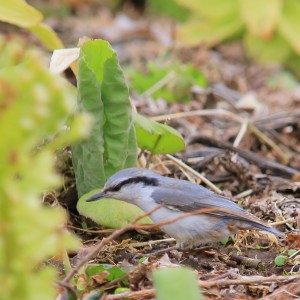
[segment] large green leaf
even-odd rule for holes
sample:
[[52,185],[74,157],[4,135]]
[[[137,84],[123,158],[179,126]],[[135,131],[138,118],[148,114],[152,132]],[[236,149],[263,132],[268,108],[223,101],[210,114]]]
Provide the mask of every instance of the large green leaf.
[[40,12],[33,7],[29,5],[23,0],[0,0],[0,21],[11,23],[11,24],[25,28],[32,32],[48,49],[53,50],[59,48],[63,48],[63,44],[55,32],[48,26],[42,22],[43,16]]
[[277,21],[280,15],[282,6],[282,0],[254,0],[248,1],[250,0],[239,0],[240,6],[240,13],[249,31],[254,35],[259,36],[263,38],[270,38],[275,30],[277,25]]
[[279,34],[275,34],[272,39],[266,40],[262,39],[259,37],[249,34],[245,34],[244,41],[248,54],[259,62],[264,63],[277,63],[284,62],[289,57],[291,53],[291,49],[287,42]]
[[178,267],[176,268],[167,268],[156,270],[153,273],[154,286],[155,286],[157,293],[157,300],[181,300],[185,299],[192,300],[199,300],[204,299],[201,292],[197,285],[197,282],[195,274],[193,270],[183,267]]
[[41,13],[31,6],[26,3],[25,1],[21,0],[0,0],[0,21],[6,22],[22,27],[27,27],[37,25],[42,21],[43,17]]
[[78,88],[78,105],[80,110],[87,111],[93,115],[95,123],[92,130],[90,137],[86,140],[72,148],[74,167],[79,197],[93,189],[102,187],[108,178],[117,171],[127,167],[131,167],[135,165],[137,147],[131,113],[128,91],[123,74],[118,62],[116,54],[107,41],[100,40],[86,42],[81,49],[79,61]]
[[[104,225],[109,228],[119,228],[124,226],[138,216],[145,214],[141,209],[134,205],[117,200],[113,199],[102,199],[98,201],[86,202],[87,199],[101,190],[95,189],[81,197],[78,202],[77,207],[78,212],[82,215],[86,216],[91,219],[98,224]],[[149,224],[153,222],[148,218],[144,218],[137,223],[139,224]]]
[[138,145],[141,149],[145,149],[155,154],[162,153],[160,154],[173,153],[178,152],[184,150],[185,144],[183,139],[179,132],[171,127],[151,120],[146,118],[139,114],[133,114],[133,117],[137,135]]
[[300,28],[300,2],[297,0],[286,0],[284,1],[283,10],[281,16],[278,21],[278,29],[281,34],[290,44],[295,51],[299,54],[300,54],[300,40],[299,36]]

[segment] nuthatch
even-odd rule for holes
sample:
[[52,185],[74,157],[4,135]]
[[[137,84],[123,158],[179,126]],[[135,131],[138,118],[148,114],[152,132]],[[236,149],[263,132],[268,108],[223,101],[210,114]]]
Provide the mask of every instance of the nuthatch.
[[270,232],[277,236],[283,236],[283,234],[276,229],[269,226],[253,215],[249,213],[232,201],[201,186],[188,181],[175,179],[162,176],[145,169],[135,168],[130,168],[119,171],[109,178],[102,191],[89,198],[87,201],[93,201],[104,198],[112,198],[134,204],[146,212],[161,206],[149,216],[154,223],[160,223],[174,219],[186,213],[207,208],[214,208],[212,212],[203,214],[193,215],[189,215],[170,224],[161,226],[161,230],[176,239],[179,248],[190,248],[210,242],[216,242],[228,237],[239,230],[256,229]]

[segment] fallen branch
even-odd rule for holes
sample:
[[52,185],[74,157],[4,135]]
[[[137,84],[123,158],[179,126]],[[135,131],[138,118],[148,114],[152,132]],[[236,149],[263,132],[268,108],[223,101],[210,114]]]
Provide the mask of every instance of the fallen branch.
[[271,160],[267,158],[248,150],[238,148],[233,146],[229,143],[220,141],[207,136],[197,136],[192,139],[190,143],[200,143],[206,145],[223,149],[227,149],[233,152],[235,152],[248,161],[249,161],[263,169],[267,169],[271,170],[278,175],[278,171],[283,176],[287,178],[292,178],[295,174],[299,174],[300,172],[299,170],[289,167],[277,162]]
[[[198,281],[198,286],[201,288],[206,288],[226,286],[235,285],[245,285],[256,284],[276,282],[288,282],[293,280],[300,279],[300,275],[296,275],[294,276],[280,276],[252,278],[238,279],[226,279],[206,281]],[[106,295],[103,300],[114,300],[127,298],[132,299],[140,299],[151,298],[155,297],[155,293],[156,293],[155,289],[145,289],[145,290],[130,292],[126,292],[114,295]]]
[[300,279],[300,275],[295,275],[293,276],[277,276],[263,277],[261,276],[253,278],[233,279],[214,280],[208,281],[199,281],[198,283],[200,288],[208,288],[216,286],[217,287],[233,285],[241,285],[245,284],[246,285],[259,283],[258,284],[264,283],[279,282],[286,282],[298,279]]
[[62,284],[68,283],[84,264],[97,255],[97,253],[107,245],[108,243],[127,231],[130,230],[134,229],[134,223],[138,222],[138,221],[147,216],[148,216],[161,207],[162,206],[158,206],[153,209],[139,217],[135,218],[132,222],[125,226],[115,231],[109,236],[107,238],[103,238],[94,248],[92,251],[91,251],[79,261],[75,268],[73,268],[71,272],[66,276],[62,282]]
[[262,260],[258,259],[249,258],[249,257],[242,256],[235,254],[231,254],[230,257],[231,260],[243,265],[249,268],[252,268],[259,269],[263,267],[263,263]]

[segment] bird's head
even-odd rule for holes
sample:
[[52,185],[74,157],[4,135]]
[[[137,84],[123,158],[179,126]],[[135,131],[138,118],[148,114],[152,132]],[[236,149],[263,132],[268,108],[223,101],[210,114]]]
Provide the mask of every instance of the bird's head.
[[134,168],[130,168],[119,171],[109,178],[101,192],[94,195],[85,201],[89,202],[99,200],[105,198],[111,198],[116,199],[135,204],[141,199],[146,199],[144,197],[147,193],[150,194],[156,186],[159,186],[159,176],[154,173],[144,169]]

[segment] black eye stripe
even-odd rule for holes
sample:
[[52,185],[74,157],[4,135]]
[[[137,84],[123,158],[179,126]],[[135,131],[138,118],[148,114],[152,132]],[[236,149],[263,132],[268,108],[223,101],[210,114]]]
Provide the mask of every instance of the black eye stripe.
[[116,192],[120,190],[123,186],[133,183],[143,183],[145,187],[146,186],[158,186],[158,179],[154,178],[150,178],[145,176],[137,176],[139,177],[135,177],[127,179],[123,181],[118,184],[107,189],[106,188],[106,192]]

